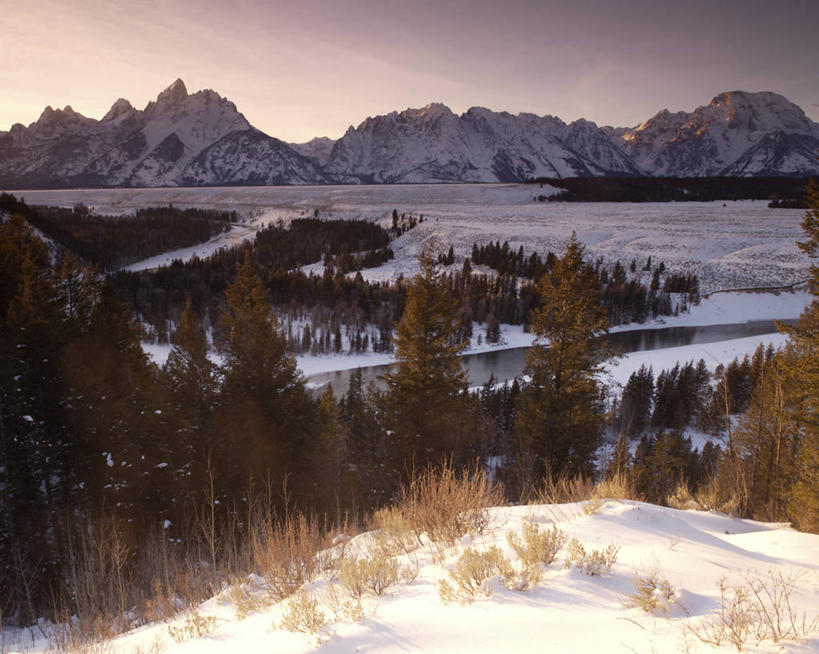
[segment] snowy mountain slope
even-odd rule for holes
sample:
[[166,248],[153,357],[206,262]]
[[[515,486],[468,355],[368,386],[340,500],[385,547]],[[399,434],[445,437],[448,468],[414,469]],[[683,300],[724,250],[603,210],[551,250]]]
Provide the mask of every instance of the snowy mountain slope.
[[691,113],[662,111],[635,129],[621,131],[617,134],[625,152],[647,175],[673,176],[814,174],[819,170],[817,159],[817,124],[808,119],[802,110],[779,94],[764,92],[753,93],[736,91],[719,94],[706,106],[699,107]]
[[409,109],[367,119],[356,128],[351,127],[333,148],[325,172],[338,182],[417,183],[442,181],[491,182],[512,182],[540,176],[562,177],[613,174],[640,174],[638,169],[593,122],[580,121],[567,125],[556,117],[527,114],[516,115],[474,107],[459,117],[443,104],[432,104],[420,109]]
[[182,80],[177,80],[142,110],[135,109],[127,100],[118,99],[101,121],[85,118],[68,107],[63,110],[47,108],[36,122],[27,127],[16,125],[7,133],[0,133],[0,184],[12,186],[176,186],[193,183],[199,185],[232,184],[315,183],[323,180],[316,163],[295,152],[285,144],[254,129],[232,103],[210,89],[189,94]]
[[[495,508],[490,511],[490,528],[438,553],[424,537],[424,546],[409,553],[394,555],[397,564],[413,572],[389,586],[383,595],[364,594],[358,610],[334,571],[328,571],[302,588],[302,595],[257,609],[240,619],[234,599],[243,593],[263,597],[263,578],[251,575],[241,585],[242,593],[228,590],[199,606],[195,613],[137,629],[105,644],[105,651],[122,653],[142,651],[185,652],[310,652],[344,653],[468,652],[478,654],[502,652],[645,653],[654,652],[699,654],[737,651],[727,638],[719,648],[702,643],[696,634],[707,635],[707,624],[718,617],[721,605],[719,580],[724,577],[728,584],[742,586],[750,580],[796,579],[789,599],[792,614],[812,620],[819,605],[819,580],[815,563],[819,557],[819,536],[797,532],[784,525],[734,519],[720,514],[677,510],[631,501]],[[619,547],[612,568],[593,575],[569,560],[571,547],[566,542],[552,563],[542,568],[542,579],[527,590],[511,590],[500,575],[490,576],[469,602],[444,601],[438,591],[440,581],[450,581],[459,557],[468,548],[483,552],[496,545],[515,570],[522,564],[506,538],[511,531],[520,538],[527,523],[541,533],[554,527],[589,550]],[[775,641],[747,636],[742,651],[801,654],[818,651],[819,634],[815,628],[802,637]],[[378,544],[377,533],[358,535],[345,546],[348,560],[373,555]],[[295,623],[284,618],[300,600],[303,614],[323,617],[324,624],[311,633],[291,631]],[[662,588],[644,595],[657,606],[648,612],[634,605],[635,578],[655,579]],[[192,619],[202,626],[202,635],[181,636]],[[29,639],[27,651],[45,650],[46,642],[41,638],[33,644]]]
[[764,136],[730,165],[721,171],[721,174],[730,176],[775,175],[783,175],[806,176],[815,175],[817,171],[817,159],[819,151],[819,138],[785,132],[778,130]]
[[68,187],[364,183],[513,182],[541,176],[552,177],[619,175],[698,176],[717,175],[813,175],[819,173],[819,126],[806,117],[802,110],[777,93],[725,92],[691,113],[662,111],[635,128],[601,127],[582,119],[567,124],[558,118],[525,113],[514,115],[475,106],[460,116],[441,103],[368,118],[357,127],[350,127],[340,139],[317,138],[303,144],[287,144],[254,129],[232,103],[209,89],[190,94],[179,79],[140,111],[121,98],[100,121],[89,119],[67,107],[55,110],[48,106],[37,121],[26,127],[17,123],[7,132],[0,132],[0,186],[5,188]]
[[323,178],[315,161],[298,153],[281,141],[270,137],[252,127],[245,130],[232,132],[201,150],[195,158],[187,163],[179,178],[183,186],[197,186],[211,184],[216,180],[219,185],[266,185],[311,184]]
[[328,161],[336,140],[326,137],[316,137],[305,143],[288,143],[289,147],[305,157],[311,158],[316,160],[320,166],[324,166]]

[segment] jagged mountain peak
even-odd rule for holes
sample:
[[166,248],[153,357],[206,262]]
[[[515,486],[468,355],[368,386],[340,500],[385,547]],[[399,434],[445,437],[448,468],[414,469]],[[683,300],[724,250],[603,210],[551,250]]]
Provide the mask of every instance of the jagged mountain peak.
[[124,115],[132,113],[136,110],[127,99],[119,98],[114,103],[106,114],[101,120],[105,122],[114,120]]
[[186,87],[181,78],[177,78],[175,81],[158,95],[156,101],[156,105],[167,104],[177,104],[188,97],[188,92]]
[[328,137],[315,137],[307,142],[299,143],[288,143],[288,146],[303,156],[314,159],[322,166],[326,164],[329,160],[336,140]]
[[768,91],[762,91],[752,92],[740,90],[722,92],[715,96],[711,101],[710,105],[715,106],[724,105],[728,106],[740,104],[750,104],[774,106],[795,106],[787,98],[780,94]]
[[448,106],[439,102],[432,102],[421,108],[409,108],[401,112],[400,116],[412,119],[435,119],[445,115],[452,115],[453,113]]
[[47,105],[36,122],[31,125],[31,127],[39,128],[66,127],[73,125],[93,122],[93,119],[89,119],[74,110],[70,105],[66,105],[63,109],[59,108],[55,109],[50,105]]
[[28,127],[16,125],[8,132],[0,132],[0,186],[11,188],[62,186],[142,186],[191,184],[513,182],[539,176],[554,177],[601,175],[805,175],[818,174],[819,126],[782,95],[771,92],[728,91],[690,112],[659,110],[652,118],[633,128],[602,127],[582,118],[567,124],[555,116],[496,111],[475,105],[459,116],[441,102],[367,118],[357,127],[351,126],[340,140],[317,138],[302,144],[286,144],[253,128],[232,102],[208,88],[191,93],[179,78],[140,111],[120,97],[101,121],[86,118],[68,106],[61,109],[46,107],[39,119]]

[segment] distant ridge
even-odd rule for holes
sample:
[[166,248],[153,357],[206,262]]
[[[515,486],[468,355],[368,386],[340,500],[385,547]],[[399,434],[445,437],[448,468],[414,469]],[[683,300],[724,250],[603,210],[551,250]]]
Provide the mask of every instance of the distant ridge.
[[209,89],[190,94],[179,78],[141,111],[119,98],[100,121],[82,116],[69,106],[62,109],[49,107],[28,127],[18,124],[0,135],[0,187],[8,189],[33,188],[398,183],[475,182],[518,182],[537,177],[648,176],[807,176],[819,174],[819,127],[800,108],[775,92],[724,92],[690,113],[662,111],[634,128],[601,127],[582,119],[566,124],[558,118],[524,113],[516,115],[474,107],[459,116],[440,103],[369,118],[337,140],[318,138],[304,144],[287,144],[254,128],[230,101]]

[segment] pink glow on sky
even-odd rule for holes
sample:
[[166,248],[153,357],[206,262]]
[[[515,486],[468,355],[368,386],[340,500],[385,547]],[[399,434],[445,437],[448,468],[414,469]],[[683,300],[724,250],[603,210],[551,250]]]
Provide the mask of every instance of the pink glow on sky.
[[316,136],[339,137],[347,127],[369,116],[439,101],[459,113],[475,105],[506,111],[556,115],[567,121],[583,117],[601,124],[632,127],[663,108],[691,110],[724,90],[779,91],[819,121],[819,38],[819,2],[808,0],[753,1],[579,0],[574,2],[461,0],[304,0],[300,2],[137,0],[0,0],[5,27],[0,52],[0,130],[36,120],[46,105],[71,107],[88,117],[101,118],[117,98],[125,97],[140,109],[179,76],[191,91],[209,87],[232,100],[254,126],[286,141],[304,141]]

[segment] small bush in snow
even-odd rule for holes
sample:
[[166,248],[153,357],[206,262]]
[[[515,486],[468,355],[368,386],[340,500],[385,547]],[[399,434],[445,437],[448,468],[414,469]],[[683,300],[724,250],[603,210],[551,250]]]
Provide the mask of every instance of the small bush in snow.
[[470,548],[465,549],[456,563],[454,569],[449,571],[449,580],[440,580],[438,590],[440,598],[445,602],[457,602],[471,603],[479,592],[487,596],[491,595],[491,587],[488,582],[494,577],[501,575],[506,582],[514,577],[514,571],[511,563],[495,545],[487,550],[481,551]]
[[808,617],[806,613],[798,613],[792,607],[790,599],[801,575],[769,571],[767,576],[749,574],[744,583],[729,584],[724,577],[719,581],[720,597],[720,608],[718,613],[702,619],[698,625],[690,628],[693,634],[704,643],[718,646],[726,642],[733,644],[738,651],[742,650],[746,641],[751,638],[758,642],[769,639],[776,643],[784,640],[806,638],[819,631],[819,616]]
[[603,500],[597,497],[595,497],[583,503],[583,513],[586,515],[595,515],[601,511],[603,504]]
[[339,579],[341,584],[353,598],[358,598],[369,592],[380,596],[391,586],[395,584],[400,580],[409,580],[412,576],[410,568],[402,568],[397,560],[393,558],[385,550],[376,550],[371,556],[359,559],[350,559],[342,561],[339,572]]
[[740,586],[730,586],[723,577],[719,582],[720,590],[720,609],[718,614],[710,616],[701,620],[698,626],[690,628],[694,635],[704,643],[719,646],[726,642],[730,642],[736,647],[737,651],[741,651],[752,630],[753,618],[751,614],[747,589]]
[[524,523],[520,536],[513,532],[507,533],[507,540],[510,546],[514,550],[521,562],[520,578],[514,586],[519,590],[525,590],[539,582],[542,576],[543,567],[552,563],[560,550],[566,542],[566,534],[553,525],[551,530],[541,532],[537,524],[528,521]]
[[488,528],[490,521],[490,508],[504,503],[501,489],[488,481],[483,470],[478,469],[459,476],[451,465],[444,465],[441,469],[427,471],[418,476],[407,486],[403,487],[399,494],[398,509],[419,540],[423,533],[434,543],[450,545],[466,534],[482,533]]
[[703,507],[697,501],[691,493],[688,485],[684,483],[680,483],[671,494],[666,497],[666,504],[672,508],[682,510],[701,510]]
[[168,630],[169,634],[176,643],[180,643],[210,634],[215,630],[218,624],[218,619],[213,616],[203,616],[194,610],[189,613],[182,622],[175,624],[168,624]]
[[291,631],[313,634],[319,634],[327,624],[327,619],[325,614],[322,610],[318,599],[305,590],[300,590],[291,597],[282,611],[282,621],[281,626]]
[[637,500],[639,497],[634,487],[625,474],[617,473],[610,477],[599,482],[595,486],[593,493],[595,498],[615,500]]
[[322,595],[322,601],[333,614],[335,621],[350,620],[357,622],[363,619],[365,615],[365,608],[360,598],[352,598],[342,597],[337,590],[338,586],[335,584],[329,584],[326,591]]
[[628,595],[624,605],[629,608],[637,607],[648,613],[653,613],[660,611],[666,615],[670,615],[672,605],[677,597],[676,592],[668,581],[659,571],[643,576],[636,573],[632,581],[636,592]]
[[[49,646],[47,652],[57,654],[106,654],[113,650],[112,639],[115,633],[109,619],[99,616],[92,620],[77,620],[68,616],[61,618],[60,622],[47,631],[47,635]],[[4,642],[0,640],[0,652],[6,652],[2,647]]]
[[303,516],[289,517],[281,523],[269,522],[263,523],[253,530],[251,543],[253,562],[265,580],[267,591],[275,601],[280,601],[290,596],[304,584],[312,580],[325,566],[319,553],[327,550],[328,543],[315,522]]
[[609,572],[616,561],[620,548],[619,546],[610,545],[604,549],[594,549],[587,552],[583,545],[576,539],[572,538],[568,544],[568,552],[566,562],[567,569],[573,565],[585,574],[592,576],[601,576]]
[[419,541],[413,530],[412,526],[400,510],[394,507],[385,507],[376,511],[373,515],[371,521],[373,529],[378,530],[379,547],[383,548],[393,555],[404,553],[409,554],[419,548]]
[[234,606],[234,611],[237,619],[241,621],[245,619],[249,614],[269,607],[275,601],[269,593],[261,592],[255,592],[244,585],[235,585],[228,588],[228,595]]

